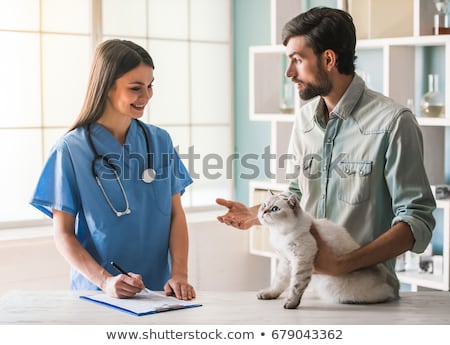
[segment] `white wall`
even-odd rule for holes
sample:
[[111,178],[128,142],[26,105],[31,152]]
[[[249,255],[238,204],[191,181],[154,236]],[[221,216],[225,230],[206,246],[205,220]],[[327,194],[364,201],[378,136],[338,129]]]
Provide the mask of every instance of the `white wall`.
[[69,266],[59,254],[56,249],[52,237],[44,237],[19,240],[4,240],[0,241],[0,275],[1,279],[0,290],[0,295],[11,289],[32,290],[38,290],[47,289],[51,290],[66,289],[69,287]]
[[214,221],[199,223],[190,226],[190,249],[189,272],[192,284],[199,290],[229,291],[234,290],[258,290],[268,285],[270,280],[270,259],[249,254],[249,232],[235,229]]

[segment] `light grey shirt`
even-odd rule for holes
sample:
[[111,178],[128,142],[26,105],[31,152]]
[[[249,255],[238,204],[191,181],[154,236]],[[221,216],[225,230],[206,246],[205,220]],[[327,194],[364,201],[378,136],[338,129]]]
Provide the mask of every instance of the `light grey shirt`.
[[[325,104],[321,97],[317,97],[302,107],[294,123],[289,149],[292,158],[288,167],[288,174],[291,181],[289,189],[300,197],[303,208],[316,218],[325,218],[345,227],[356,241],[362,245],[372,241],[400,221],[406,222],[410,227],[415,239],[414,252],[422,252],[429,243],[435,224],[435,220],[432,213],[436,206],[430,187],[423,163],[423,145],[421,132],[415,117],[411,111],[379,93],[368,89],[362,79],[356,75],[350,85],[336,106],[329,114],[330,118],[326,125],[324,120]],[[395,259],[385,263],[393,271],[395,264]]]

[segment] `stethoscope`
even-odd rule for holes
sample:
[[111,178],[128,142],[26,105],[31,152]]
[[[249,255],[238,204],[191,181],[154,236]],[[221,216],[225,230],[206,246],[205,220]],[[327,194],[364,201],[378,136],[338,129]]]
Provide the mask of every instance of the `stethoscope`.
[[[100,155],[96,149],[92,139],[90,124],[87,124],[87,136],[89,145],[94,154],[94,156],[91,167],[93,175],[98,185],[108,204],[117,217],[130,214],[131,212],[127,195],[116,168],[114,165],[109,162],[108,158],[103,155]],[[96,171],[95,166],[96,163],[100,158],[103,162],[113,173],[122,193],[125,203],[125,210],[120,211],[115,208],[107,194]],[[146,167],[142,173],[141,178],[144,183],[151,183],[155,179],[156,173],[152,167],[151,158],[151,153],[150,140],[147,132],[143,124],[138,120],[136,120],[144,135],[146,143],[147,154],[146,161]]]

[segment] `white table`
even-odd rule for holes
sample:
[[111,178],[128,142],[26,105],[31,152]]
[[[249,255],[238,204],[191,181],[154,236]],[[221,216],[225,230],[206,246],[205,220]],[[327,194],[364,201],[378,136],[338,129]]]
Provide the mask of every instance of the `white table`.
[[402,293],[399,301],[384,304],[362,305],[349,305],[329,304],[311,296],[305,296],[299,308],[294,310],[285,310],[282,306],[282,299],[267,301],[257,300],[255,292],[242,291],[236,292],[199,292],[196,300],[202,307],[167,312],[138,317],[88,301],[80,299],[74,291],[11,291],[0,297],[0,324],[41,324],[92,325],[126,324],[179,325],[263,325],[268,324],[289,325],[314,324],[345,325],[392,325],[396,324],[415,325],[450,325],[450,292],[412,292]]

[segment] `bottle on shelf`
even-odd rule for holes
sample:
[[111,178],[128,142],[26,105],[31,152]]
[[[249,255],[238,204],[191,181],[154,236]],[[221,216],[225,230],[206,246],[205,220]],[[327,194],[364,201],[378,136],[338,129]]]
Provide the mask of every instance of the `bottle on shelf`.
[[420,108],[420,112],[421,116],[428,117],[444,117],[445,111],[444,101],[444,97],[439,91],[439,76],[436,74],[428,74],[428,92],[424,94],[421,100]]
[[450,26],[448,10],[448,0],[434,0],[434,2],[436,10],[434,17],[434,25],[433,32],[435,35],[450,34]]

